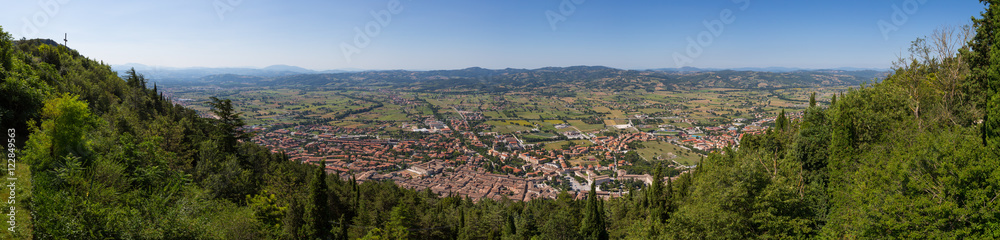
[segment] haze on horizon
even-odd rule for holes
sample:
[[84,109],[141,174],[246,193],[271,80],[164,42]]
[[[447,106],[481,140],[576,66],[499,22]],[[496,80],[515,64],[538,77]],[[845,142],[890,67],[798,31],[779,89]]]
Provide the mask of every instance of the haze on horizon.
[[728,0],[724,1],[634,1],[624,2],[591,0],[435,1],[390,0],[366,1],[315,1],[271,2],[244,0],[115,2],[104,0],[86,2],[63,0],[9,1],[0,12],[0,26],[17,38],[47,38],[62,42],[63,34],[68,34],[69,46],[87,56],[115,65],[131,63],[170,67],[261,67],[282,64],[318,70],[339,69],[458,69],[477,66],[487,68],[538,68],[552,66],[597,65],[626,69],[671,68],[689,66],[704,68],[774,67],[803,68],[885,68],[917,38],[928,35],[941,26],[962,26],[982,11],[982,4],[973,0],[951,1],[907,0],[789,1]]

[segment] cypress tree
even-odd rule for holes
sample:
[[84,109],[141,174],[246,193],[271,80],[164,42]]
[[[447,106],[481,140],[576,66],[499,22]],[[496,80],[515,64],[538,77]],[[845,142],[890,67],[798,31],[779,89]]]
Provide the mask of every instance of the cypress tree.
[[607,231],[604,217],[603,208],[601,205],[602,201],[597,198],[596,191],[596,184],[591,184],[591,189],[588,195],[588,199],[580,229],[580,234],[583,239],[588,239],[604,240],[609,238],[609,235]]
[[517,231],[516,228],[513,215],[512,214],[508,214],[505,220],[505,226],[503,230],[503,235],[506,236],[513,237],[511,236],[516,236]]
[[650,210],[650,216],[653,220],[657,222],[661,222],[664,220],[663,215],[663,203],[662,199],[663,191],[664,187],[662,182],[663,174],[663,170],[662,165],[658,165],[654,172],[654,173],[650,189],[647,193],[647,201],[649,202]]
[[316,170],[312,181],[309,188],[309,195],[310,203],[306,213],[309,217],[310,229],[310,234],[313,238],[328,239],[331,229],[331,219],[328,206],[329,197],[328,188],[325,180],[326,176],[325,171],[325,159]]
[[339,227],[339,233],[337,239],[345,240],[349,239],[348,234],[348,229],[349,227],[345,215],[341,214],[339,221],[340,226]]
[[1000,77],[1000,57],[996,54],[1000,49],[997,35],[1000,33],[1000,1],[992,0],[981,0],[987,4],[986,11],[982,12],[981,18],[972,18],[976,33],[969,45],[968,50],[963,50],[962,55],[968,60],[970,71],[969,77],[971,81],[967,82],[965,90],[973,103],[979,108],[986,110],[983,119],[983,123],[980,128],[980,133],[983,145],[987,145],[991,142],[1000,137],[1000,97],[995,96],[1000,88],[1000,81],[996,80]]
[[782,131],[786,130],[788,123],[787,117],[786,117],[784,109],[782,109],[775,123],[778,130],[782,130]]
[[812,92],[810,96],[809,103],[811,108],[816,106],[816,93],[814,92]]

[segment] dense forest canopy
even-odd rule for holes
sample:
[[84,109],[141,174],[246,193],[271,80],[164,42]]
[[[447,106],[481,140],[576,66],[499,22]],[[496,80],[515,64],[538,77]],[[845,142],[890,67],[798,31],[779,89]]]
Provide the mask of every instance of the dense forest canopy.
[[[927,238],[1000,239],[1000,129],[1000,7],[997,1],[983,1],[987,7],[968,29],[943,29],[913,43],[908,57],[901,58],[885,81],[859,84],[857,88],[835,96],[830,107],[816,107],[814,98],[800,121],[781,120],[772,132],[744,137],[739,148],[712,154],[693,171],[671,181],[658,181],[620,197],[603,201],[592,194],[580,201],[565,192],[554,199],[536,199],[527,202],[485,199],[475,202],[460,196],[439,197],[429,191],[403,189],[390,182],[359,182],[341,179],[315,166],[288,161],[286,156],[246,142],[240,118],[228,100],[214,98],[211,104],[218,119],[207,119],[166,99],[138,72],[115,73],[109,66],[49,40],[14,40],[0,28],[0,126],[13,133],[7,149],[16,159],[16,202],[4,202],[0,207],[16,209],[16,231],[1,231],[2,238],[119,239],[578,239]],[[654,179],[663,179],[663,169],[657,169]]]

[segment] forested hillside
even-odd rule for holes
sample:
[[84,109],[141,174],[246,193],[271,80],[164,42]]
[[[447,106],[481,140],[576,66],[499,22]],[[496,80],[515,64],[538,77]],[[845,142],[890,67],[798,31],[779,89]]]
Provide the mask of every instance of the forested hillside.
[[[883,82],[863,84],[830,100],[830,108],[817,107],[814,100],[801,121],[789,121],[781,115],[774,131],[744,137],[739,148],[712,154],[693,171],[671,181],[659,181],[615,199],[601,200],[592,194],[580,201],[565,192],[556,199],[537,199],[526,202],[484,199],[477,202],[459,196],[437,197],[429,191],[404,190],[391,182],[354,182],[331,176],[318,167],[297,163],[244,140],[252,134],[240,131],[243,122],[229,100],[212,99],[213,111],[218,118],[207,119],[162,97],[139,72],[116,73],[108,66],[52,41],[34,40],[14,41],[0,28],[0,125],[13,137],[6,149],[17,163],[9,173],[15,176],[16,194],[0,207],[16,209],[14,231],[0,231],[0,238],[85,239],[620,239],[933,238],[982,239],[1000,238],[1000,80],[1000,1],[984,1],[988,8],[974,22],[968,40],[957,31],[942,31],[912,42],[911,57],[902,59]],[[659,168],[654,179],[663,179]]]

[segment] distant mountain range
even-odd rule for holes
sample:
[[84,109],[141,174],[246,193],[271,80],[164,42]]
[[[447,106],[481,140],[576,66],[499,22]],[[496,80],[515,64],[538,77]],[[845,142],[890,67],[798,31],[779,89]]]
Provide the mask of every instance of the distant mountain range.
[[865,71],[870,70],[875,71],[886,72],[890,69],[870,68],[866,68],[846,67],[826,69],[811,69],[799,68],[777,67],[753,68],[754,67],[736,68],[705,68],[685,67],[680,68],[668,68],[646,69],[652,71],[677,72],[708,72],[729,70],[736,71],[772,72],[780,73],[783,72],[808,71],[822,71],[827,70],[850,71]]
[[363,71],[359,69],[327,70],[325,71],[317,71],[294,66],[282,65],[274,65],[262,68],[243,67],[223,68],[207,68],[203,67],[181,68],[151,66],[134,63],[119,65],[112,65],[112,69],[121,73],[133,68],[138,72],[145,75],[147,78],[158,81],[176,81],[195,80],[214,75],[238,75],[260,77],[275,77],[292,75],[307,74],[338,73]]
[[[120,65],[112,65],[113,69],[121,73],[133,68],[152,80],[167,81],[195,80],[214,75],[236,75],[260,77],[265,78],[307,74],[349,73],[354,72],[379,71],[394,71],[392,70],[369,70],[349,68],[332,70],[318,71],[295,66],[283,65],[274,65],[262,68],[244,67],[211,68],[203,67],[178,68],[150,66],[136,63],[131,63]],[[636,69],[634,71],[652,71],[678,73],[714,72],[725,71],[744,71],[761,72],[782,73],[808,71],[868,71],[887,72],[889,69],[865,68],[855,68],[849,67],[829,69],[812,69],[777,67],[755,68],[705,68],[684,67],[680,68]],[[495,74],[505,71],[529,70],[527,69],[514,69],[510,68],[493,70],[477,67],[472,67],[467,69],[451,70],[433,70],[429,71],[409,70],[415,72],[441,72],[445,71],[466,72],[474,71],[483,74]],[[558,67],[548,67],[535,70],[548,70],[559,69]]]
[[[413,71],[399,70],[324,73],[288,66],[273,66],[262,69],[242,69],[238,68],[216,69],[189,69],[172,72],[167,70],[170,74],[158,75],[187,76],[183,81],[156,80],[157,75],[146,74],[161,84],[236,86],[274,86],[316,88],[381,88],[404,89],[416,91],[510,91],[537,90],[557,92],[585,89],[601,89],[614,91],[643,90],[647,91],[701,88],[723,88],[768,89],[798,87],[844,86],[857,85],[865,81],[873,82],[885,77],[888,72],[872,70],[851,71],[845,70],[799,70],[786,72],[686,69],[678,71],[658,70],[627,70],[598,66],[550,67],[536,69],[488,69],[476,67],[456,70]],[[215,73],[219,74],[196,77],[195,73],[200,74]],[[236,71],[233,73],[222,73],[226,71]]]

